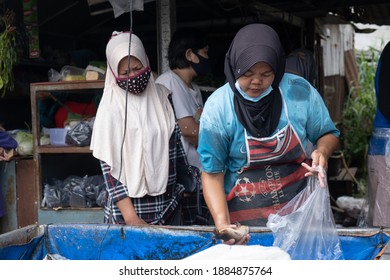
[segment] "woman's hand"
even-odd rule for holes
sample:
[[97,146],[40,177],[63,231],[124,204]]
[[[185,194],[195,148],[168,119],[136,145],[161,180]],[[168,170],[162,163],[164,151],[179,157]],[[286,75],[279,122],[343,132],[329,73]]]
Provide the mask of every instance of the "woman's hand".
[[212,173],[202,172],[202,180],[203,194],[207,205],[213,218],[216,228],[214,234],[216,239],[221,239],[223,244],[234,245],[244,245],[250,240],[249,227],[238,224],[231,224],[229,214],[226,198],[223,185],[224,181],[224,173]]
[[221,239],[223,244],[232,245],[246,245],[249,241],[250,239],[249,230],[248,226],[242,225],[238,224],[230,224],[221,226],[213,232],[216,239]]
[[147,223],[142,219],[137,216],[133,217],[132,219],[126,220],[126,225],[136,225],[134,226],[141,225],[150,225]]
[[306,168],[309,172],[305,173],[305,176],[314,176],[312,175],[318,176],[319,182],[320,182],[320,186],[323,188],[325,187],[326,177],[326,173],[325,169],[321,166],[315,166],[314,164],[311,166],[303,162],[301,165]]
[[145,221],[138,216],[135,210],[130,197],[128,197],[121,200],[116,203],[121,212],[126,225],[149,225]]
[[314,175],[318,176],[320,183],[320,187],[325,187],[326,177],[326,172],[328,165],[328,159],[339,146],[339,142],[338,138],[331,134],[326,134],[317,140],[316,145],[316,149],[312,152],[311,156],[312,162],[312,167],[305,163],[302,163],[302,166],[306,168],[308,171],[304,176],[310,176]]
[[14,149],[12,149],[8,150],[1,147],[0,148],[0,161],[8,161],[12,159],[15,154],[16,153]]

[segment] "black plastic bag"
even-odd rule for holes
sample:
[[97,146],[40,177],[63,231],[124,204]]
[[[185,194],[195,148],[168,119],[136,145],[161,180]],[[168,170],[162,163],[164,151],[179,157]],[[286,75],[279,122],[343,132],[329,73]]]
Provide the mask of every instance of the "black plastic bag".
[[50,179],[48,179],[44,184],[44,194],[41,206],[43,207],[54,208],[59,208],[63,206],[63,194],[61,189],[62,181],[54,178]]
[[75,146],[79,146],[81,147],[90,145],[92,133],[92,129],[88,122],[86,121],[81,121],[78,123],[72,128],[67,132],[65,143],[69,145]]
[[201,173],[199,169],[197,167],[189,165],[177,165],[177,183],[178,183],[184,186],[185,190],[185,192],[191,193],[192,192],[197,192],[201,187]]

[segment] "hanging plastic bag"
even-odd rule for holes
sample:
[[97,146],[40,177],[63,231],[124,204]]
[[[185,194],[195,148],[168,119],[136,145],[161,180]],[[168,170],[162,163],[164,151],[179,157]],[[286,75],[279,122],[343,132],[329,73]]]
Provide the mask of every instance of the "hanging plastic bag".
[[129,12],[134,10],[137,11],[143,11],[144,9],[144,1],[142,0],[134,0],[130,1],[126,0],[109,0],[109,1],[113,8],[115,19],[124,13]]
[[329,192],[326,181],[325,187],[321,187],[317,176],[310,176],[307,181],[307,187],[303,190],[275,214],[271,214],[268,219],[267,226],[272,230],[274,238],[273,245],[279,247],[289,253],[292,260],[340,260],[344,259],[331,208],[329,197]]

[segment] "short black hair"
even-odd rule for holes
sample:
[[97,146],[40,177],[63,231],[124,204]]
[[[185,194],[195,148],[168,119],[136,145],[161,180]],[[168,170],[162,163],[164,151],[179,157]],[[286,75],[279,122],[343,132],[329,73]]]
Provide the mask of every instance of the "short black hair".
[[177,68],[180,69],[186,68],[190,66],[190,62],[186,59],[185,54],[188,49],[192,49],[195,53],[200,49],[205,48],[208,44],[206,38],[199,30],[192,28],[187,27],[183,28],[177,29],[174,33],[169,45],[168,52],[168,56],[169,66],[172,70]]

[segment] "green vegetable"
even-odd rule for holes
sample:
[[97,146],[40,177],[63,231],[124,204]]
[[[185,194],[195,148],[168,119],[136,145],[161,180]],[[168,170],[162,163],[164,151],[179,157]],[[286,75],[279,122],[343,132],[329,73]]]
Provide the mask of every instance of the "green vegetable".
[[32,133],[24,131],[20,131],[22,130],[18,131],[15,135],[14,138],[18,143],[18,144],[22,142],[22,141],[26,141],[26,140],[30,141],[31,140],[32,142]]
[[50,143],[50,137],[46,135],[42,135],[40,138],[40,145],[49,145]]
[[33,144],[32,133],[24,131],[19,131],[13,136],[16,141],[17,141],[18,145],[17,149],[16,149],[18,154],[21,155],[32,155],[33,153]]
[[17,37],[16,27],[14,26],[15,16],[15,12],[8,10],[2,15],[0,15],[0,34],[0,91],[1,97],[5,97],[4,96],[7,90],[13,90],[14,86],[13,73],[12,74],[13,66],[18,62],[18,57],[16,35]]
[[33,144],[31,139],[31,141],[27,140],[25,140],[18,144],[17,151],[17,153],[20,155],[33,155]]

